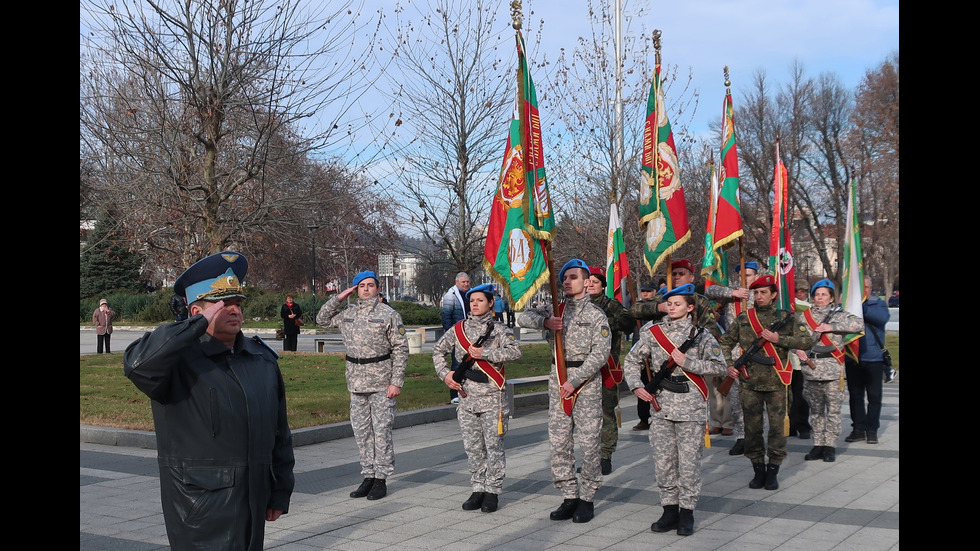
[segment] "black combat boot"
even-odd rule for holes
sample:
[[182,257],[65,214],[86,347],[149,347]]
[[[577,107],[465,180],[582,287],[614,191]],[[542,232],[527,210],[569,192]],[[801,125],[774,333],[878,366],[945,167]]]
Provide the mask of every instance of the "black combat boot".
[[836,458],[836,452],[834,447],[826,446],[824,448],[823,461],[828,462],[834,462]]
[[466,501],[462,504],[462,510],[475,510],[481,508],[485,498],[485,494],[482,492],[473,492]]
[[567,520],[573,517],[579,502],[579,498],[573,499],[565,499],[561,505],[554,511],[550,515],[551,520]]
[[377,500],[382,498],[386,496],[387,492],[385,479],[376,479],[370,491],[367,496],[367,500]]
[[744,454],[744,438],[738,438],[732,447],[729,451],[729,455],[740,455]]
[[605,475],[609,475],[612,471],[611,458],[606,459],[600,459],[600,464],[601,474]]
[[581,499],[580,498],[572,519],[574,523],[586,523],[590,521],[594,518],[594,503],[591,501],[586,501]]
[[765,475],[765,490],[776,490],[779,486],[777,478],[780,466],[771,463],[767,465]]
[[693,510],[689,509],[679,508],[679,517],[677,529],[677,535],[684,536],[692,535],[694,531],[694,527]]
[[823,458],[825,453],[825,447],[821,446],[814,446],[810,451],[810,452],[805,455],[804,459],[807,461],[815,460]]
[[482,512],[487,513],[495,512],[498,508],[498,495],[487,492],[485,492],[481,510]]
[[362,482],[357,489],[350,493],[350,497],[355,498],[359,498],[367,496],[371,489],[374,483],[375,478],[365,478]]
[[661,533],[676,529],[678,527],[679,515],[679,505],[675,504],[671,505],[663,505],[663,513],[660,519],[651,525],[651,531]]
[[759,489],[764,486],[766,477],[766,465],[763,463],[751,463],[755,474],[748,486],[752,489]]
[[851,443],[852,442],[863,441],[867,441],[867,433],[863,430],[859,430],[855,429],[845,438],[845,442]]

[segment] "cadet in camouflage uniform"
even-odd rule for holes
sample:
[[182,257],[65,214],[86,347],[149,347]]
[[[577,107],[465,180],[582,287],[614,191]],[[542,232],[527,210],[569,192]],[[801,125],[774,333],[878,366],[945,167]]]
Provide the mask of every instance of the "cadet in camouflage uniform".
[[[604,312],[591,303],[585,286],[590,274],[588,265],[580,259],[572,259],[559,272],[566,298],[563,314],[557,317],[549,304],[523,311],[517,319],[519,326],[545,331],[554,351],[556,330],[562,330],[567,380],[559,386],[557,367],[552,365],[549,383],[549,419],[548,428],[551,452],[551,463],[554,485],[563,494],[564,502],[549,516],[553,520],[565,520],[572,518],[574,522],[589,522],[594,516],[594,497],[602,481],[600,466],[601,392],[600,369],[607,359],[611,343],[610,329]],[[566,415],[561,402],[580,387],[571,415]],[[574,452],[576,437],[582,453],[580,480],[576,477]]]
[[[685,353],[674,347],[669,354],[651,332],[654,324],[646,323],[641,330],[638,339],[624,360],[626,383],[639,400],[650,402],[651,396],[641,379],[641,370],[645,369],[643,360],[650,360],[654,376],[669,358],[677,365],[657,395],[661,410],[653,411],[649,437],[655,462],[655,469],[663,512],[662,517],[650,526],[653,532],[665,532],[676,528],[678,536],[693,534],[693,513],[701,491],[701,459],[705,445],[704,428],[707,421],[707,377],[725,373],[726,365],[717,340],[702,327]],[[667,319],[657,325],[675,347],[679,347],[691,337],[695,324],[690,316],[695,308],[694,285],[689,283],[665,293],[663,298],[668,306]],[[696,379],[701,385],[695,386]]]
[[[502,384],[504,380],[504,362],[522,358],[522,351],[511,330],[503,324],[494,321],[494,294],[493,285],[488,284],[475,287],[466,293],[470,308],[467,319],[456,324],[434,345],[433,360],[436,373],[450,388],[461,392],[457,415],[470,470],[473,493],[462,505],[463,510],[480,509],[484,512],[496,512],[505,474],[505,455],[503,437],[507,430],[509,407],[503,400],[504,387],[495,383],[476,363],[470,367],[462,384],[454,380],[450,365],[446,360],[447,355],[453,353],[462,360],[467,357],[488,362],[482,368],[495,370]],[[457,338],[455,326],[460,324],[470,347],[466,348]],[[475,345],[490,327],[491,333],[479,347]]]
[[[810,407],[810,417],[814,446],[804,460],[822,459],[826,462],[834,462],[836,455],[836,441],[841,433],[841,408],[844,396],[844,368],[843,341],[846,334],[860,333],[864,328],[863,319],[843,310],[837,310],[833,302],[835,298],[835,286],[829,279],[821,279],[811,287],[810,292],[813,303],[808,313],[799,314],[800,323],[816,342],[810,351],[796,350],[797,355],[801,362],[801,369],[804,379],[803,395]],[[822,336],[826,336],[831,344],[822,343]],[[815,369],[804,363],[809,358]],[[833,355],[838,351],[840,359]],[[808,319],[812,320],[813,327]]]
[[[712,285],[705,288],[705,296],[715,302],[724,305],[724,316],[720,324],[726,331],[731,327],[737,314],[736,309],[741,310],[741,299],[746,299],[746,308],[754,307],[754,294],[747,288]],[[738,389],[739,385],[737,378],[731,386],[727,399],[729,404],[732,424],[732,433],[737,439],[729,451],[729,455],[740,455],[744,453],[744,421]],[[758,276],[759,268],[758,262],[751,261],[745,263],[746,286],[751,286]],[[721,381],[715,381],[713,377],[710,386],[712,392],[719,395],[718,386]],[[735,265],[736,274],[740,273],[741,265]],[[734,352],[738,356],[741,352],[741,348],[736,348]]]
[[[745,364],[750,378],[740,381],[740,396],[745,426],[744,455],[751,461],[755,475],[748,487],[755,489],[765,487],[768,491],[778,489],[778,470],[786,455],[786,438],[783,427],[786,414],[788,388],[774,368],[776,359],[769,356],[763,348]],[[789,349],[808,349],[813,341],[796,320],[775,333],[768,329],[780,316],[793,314],[778,311],[776,303],[776,282],[772,275],[766,275],[758,278],[750,288],[755,294],[755,307],[739,314],[732,326],[721,338],[720,342],[728,368],[728,376],[735,378],[740,374],[734,367],[733,350],[737,345],[746,351],[759,336],[773,345],[775,352],[789,368],[787,353]],[[754,312],[763,328],[760,336],[755,333],[749,318],[749,312]],[[763,435],[765,418],[768,412],[768,436]]]
[[[632,333],[635,329],[635,321],[620,301],[605,294],[607,282],[604,271],[601,267],[590,267],[590,277],[586,288],[592,302],[605,312],[612,334],[610,354],[613,358],[617,366],[621,366],[620,359],[624,332]],[[602,418],[600,467],[603,475],[609,475],[612,469],[611,458],[617,447],[618,440],[619,418],[617,411],[619,407],[620,388],[618,383],[611,388],[603,384],[601,390]]]
[[[397,397],[403,387],[408,354],[408,344],[401,316],[392,308],[380,301],[377,276],[371,271],[362,271],[353,278],[354,286],[329,299],[318,312],[316,320],[323,327],[339,327],[347,351],[345,375],[350,396],[350,420],[359,451],[361,470],[364,480],[349,496],[373,500],[382,498],[387,494],[386,480],[394,471],[394,456],[392,434]],[[359,295],[356,303],[341,310],[340,305],[356,290]]]

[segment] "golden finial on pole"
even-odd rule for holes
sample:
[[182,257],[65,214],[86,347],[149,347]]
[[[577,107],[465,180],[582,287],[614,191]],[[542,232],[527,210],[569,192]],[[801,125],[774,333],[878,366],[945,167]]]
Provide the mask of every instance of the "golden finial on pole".
[[729,68],[726,64],[726,66],[724,66],[724,73],[726,90],[726,94],[730,94],[730,87],[731,85],[729,72]]
[[655,29],[653,33],[653,37],[656,59],[656,63],[659,65],[661,62],[661,33],[660,29]]
[[520,0],[513,0],[510,4],[512,17],[513,18],[512,27],[516,30],[520,30],[522,26],[522,5]]

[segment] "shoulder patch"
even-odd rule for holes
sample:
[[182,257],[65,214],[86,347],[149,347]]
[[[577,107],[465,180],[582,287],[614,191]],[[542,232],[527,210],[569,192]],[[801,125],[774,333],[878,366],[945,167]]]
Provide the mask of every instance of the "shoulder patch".
[[398,333],[401,335],[405,335],[406,334],[406,330],[404,326],[403,325],[399,325],[398,329]]
[[608,326],[602,326],[600,332],[603,338],[604,337],[608,337],[610,333],[609,328]]
[[716,344],[712,346],[712,354],[721,355],[719,354],[723,354],[719,345]]
[[270,346],[263,340],[258,336],[256,335],[252,337],[252,340],[259,344],[272,353],[276,359],[280,359],[280,355]]

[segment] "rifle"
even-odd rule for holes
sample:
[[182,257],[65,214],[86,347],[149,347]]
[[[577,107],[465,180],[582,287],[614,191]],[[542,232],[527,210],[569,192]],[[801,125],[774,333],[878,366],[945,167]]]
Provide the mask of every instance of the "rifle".
[[[466,377],[466,373],[476,361],[467,353],[466,355],[454,372],[452,377],[455,382],[462,384]],[[471,346],[480,347],[490,336],[494,327],[494,323],[492,320],[487,326],[486,332],[480,336],[476,342]],[[459,391],[462,397],[466,397],[466,393],[461,389]]]
[[[740,372],[741,378],[746,379],[750,379],[746,366],[750,357],[756,353],[763,345],[765,340],[761,335],[753,341],[748,349],[746,349],[734,363],[734,367]],[[768,328],[770,331],[777,332],[788,324],[794,317],[791,312],[787,315],[778,319]],[[732,386],[736,379],[727,375],[724,380],[719,384],[718,389],[719,393],[723,396],[727,396]]]
[[[813,349],[819,341],[821,334],[814,333],[814,345],[812,345],[810,350],[807,351],[807,358],[804,362],[812,369],[816,370],[816,365],[810,357],[813,351]],[[831,308],[823,320],[817,325],[821,325],[827,323],[832,315],[838,311],[842,310],[842,308],[839,304],[832,308]]]
[[[656,398],[656,394],[662,384],[663,380],[670,376],[677,365],[671,356],[661,364],[659,371],[653,377],[650,382],[643,387],[651,396],[651,405],[655,411],[660,411],[661,407]],[[689,348],[693,345],[699,335],[704,331],[704,327],[693,325],[689,337],[678,348],[682,353],[686,353]]]

